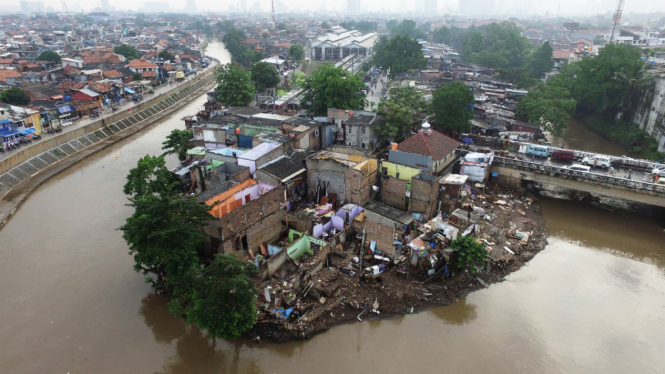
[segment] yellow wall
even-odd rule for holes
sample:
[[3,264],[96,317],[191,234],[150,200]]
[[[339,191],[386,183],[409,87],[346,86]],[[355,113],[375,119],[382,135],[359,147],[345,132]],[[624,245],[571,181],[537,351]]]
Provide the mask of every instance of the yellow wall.
[[39,112],[35,113],[34,112],[31,116],[33,121],[34,129],[36,130],[35,134],[37,135],[41,135],[42,133],[41,116]]
[[410,182],[413,177],[419,174],[422,170],[415,168],[410,167],[403,165],[394,163],[387,161],[381,161],[380,171],[382,172],[383,168],[387,168],[387,175],[397,178],[395,174],[399,172],[400,175],[398,179],[404,180]]

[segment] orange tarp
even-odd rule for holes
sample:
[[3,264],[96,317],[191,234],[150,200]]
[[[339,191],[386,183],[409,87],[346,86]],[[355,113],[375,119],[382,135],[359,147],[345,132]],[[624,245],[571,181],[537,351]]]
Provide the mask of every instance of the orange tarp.
[[242,200],[235,199],[234,195],[240,191],[246,188],[258,183],[255,179],[250,179],[236,186],[231,189],[213,197],[206,201],[205,204],[210,206],[218,203],[208,212],[217,218],[220,218],[225,215],[242,206]]

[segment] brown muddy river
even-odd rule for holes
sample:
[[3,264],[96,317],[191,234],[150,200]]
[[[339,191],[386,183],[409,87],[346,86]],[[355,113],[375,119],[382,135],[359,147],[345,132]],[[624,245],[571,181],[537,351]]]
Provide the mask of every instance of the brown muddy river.
[[[527,266],[508,277],[506,281],[474,293],[459,303],[396,319],[343,325],[305,342],[257,345],[243,340],[209,342],[198,330],[167,314],[165,297],[152,294],[142,275],[135,273],[122,236],[116,229],[130,213],[121,189],[127,172],[143,154],[157,154],[164,138],[171,129],[182,126],[181,117],[195,113],[205,99],[201,97],[163,122],[92,157],[44,185],[24,205],[0,233],[0,373],[199,373],[485,373],[665,373],[665,220],[603,210],[566,201],[542,199],[542,207],[551,236],[549,246]],[[209,54],[228,59],[219,44],[211,44]]]

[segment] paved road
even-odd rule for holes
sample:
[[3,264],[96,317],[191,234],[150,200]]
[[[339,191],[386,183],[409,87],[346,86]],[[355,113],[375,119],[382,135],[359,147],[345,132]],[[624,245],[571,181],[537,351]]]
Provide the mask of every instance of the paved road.
[[[382,90],[388,83],[388,76],[380,75],[378,83],[370,89],[374,91],[372,94],[371,90],[366,97],[368,104],[365,109],[368,110],[376,109],[379,102],[380,102],[382,95],[383,97]],[[372,108],[370,102],[374,102],[375,104]],[[380,83],[382,78],[384,83]]]
[[[85,116],[68,126],[62,127],[62,133],[70,132],[93,122],[111,115],[111,114],[115,113],[109,109],[102,111],[101,117],[93,118]],[[190,75],[182,82],[171,86],[168,84],[162,85],[155,89],[153,94],[144,94],[144,100],[152,99],[155,96],[159,96],[179,88],[184,83],[197,76],[195,75]],[[0,161],[19,151],[26,149],[35,144],[39,143],[39,140],[33,140],[33,143],[23,144],[19,149],[7,150],[3,153],[0,153]],[[118,107],[118,111],[126,110],[140,104],[130,100]],[[47,139],[58,134],[52,134],[42,133],[42,139]],[[214,62],[207,68],[199,72],[199,74],[209,69],[216,67],[216,63]]]

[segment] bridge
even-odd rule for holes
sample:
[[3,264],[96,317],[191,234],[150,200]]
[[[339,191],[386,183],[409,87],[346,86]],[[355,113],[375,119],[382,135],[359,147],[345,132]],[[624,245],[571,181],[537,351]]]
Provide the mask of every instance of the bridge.
[[520,184],[524,181],[529,181],[541,186],[546,190],[559,190],[580,191],[616,199],[662,207],[665,207],[665,185],[657,185],[653,183],[591,172],[583,172],[571,170],[563,167],[524,160],[495,156],[490,171],[499,173],[499,182],[513,185]]

